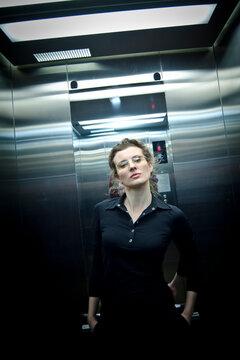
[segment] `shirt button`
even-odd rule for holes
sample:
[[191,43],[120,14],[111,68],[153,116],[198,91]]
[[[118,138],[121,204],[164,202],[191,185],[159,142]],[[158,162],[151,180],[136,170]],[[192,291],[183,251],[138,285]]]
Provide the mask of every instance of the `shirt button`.
[[145,215],[145,213],[144,211],[142,215]]
[[155,207],[152,207],[152,210],[155,210]]
[[131,231],[133,234],[135,230],[133,229]]
[[131,239],[130,238],[129,243],[132,243],[133,239]]
[[120,204],[116,205],[119,207],[120,207]]

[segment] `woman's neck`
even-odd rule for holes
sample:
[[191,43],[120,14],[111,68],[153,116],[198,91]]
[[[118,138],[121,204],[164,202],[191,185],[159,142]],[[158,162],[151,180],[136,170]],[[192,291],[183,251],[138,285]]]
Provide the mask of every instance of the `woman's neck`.
[[125,189],[126,194],[125,205],[128,209],[128,211],[133,212],[131,213],[142,211],[150,205],[152,200],[152,195],[150,189],[151,188],[144,186],[146,187],[141,188],[131,189]]

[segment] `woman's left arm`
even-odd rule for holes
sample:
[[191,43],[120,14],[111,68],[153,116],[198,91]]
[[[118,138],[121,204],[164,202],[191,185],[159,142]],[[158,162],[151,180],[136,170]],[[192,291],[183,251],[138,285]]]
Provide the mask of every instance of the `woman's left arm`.
[[[186,293],[186,299],[184,309],[181,315],[184,317],[189,324],[191,323],[192,315],[194,311],[195,306],[197,297],[197,292],[188,290]],[[176,296],[177,290],[180,286],[183,280],[183,277],[178,275],[177,272],[174,277],[170,283],[168,283],[168,285],[171,290],[174,297]]]
[[186,296],[186,300],[184,309],[181,315],[186,319],[190,326],[192,315],[194,311],[196,301],[197,297],[197,293],[194,291],[187,291]]
[[182,315],[190,325],[196,302],[197,298],[198,284],[197,251],[192,229],[188,221],[182,211],[178,208],[177,215],[175,220],[174,233],[174,241],[180,253],[180,257],[177,271],[172,281],[168,284],[173,293],[174,297],[176,294],[176,290],[180,285],[184,277],[186,277],[186,297],[184,309],[181,315]]

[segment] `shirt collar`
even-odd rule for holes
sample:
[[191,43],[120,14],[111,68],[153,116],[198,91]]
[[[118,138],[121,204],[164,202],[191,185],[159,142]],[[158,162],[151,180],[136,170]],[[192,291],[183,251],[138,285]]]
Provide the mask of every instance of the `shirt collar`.
[[[171,207],[157,196],[153,194],[152,195],[152,201],[150,206],[153,208],[158,208],[166,210],[170,210],[171,208]],[[123,206],[125,198],[126,198],[126,194],[123,194],[121,197],[112,199],[106,208],[106,210],[114,209],[114,208]]]
[[156,208],[158,207],[158,208],[166,210],[170,210],[172,208],[169,205],[162,200],[156,195],[152,194],[152,203],[151,205]]

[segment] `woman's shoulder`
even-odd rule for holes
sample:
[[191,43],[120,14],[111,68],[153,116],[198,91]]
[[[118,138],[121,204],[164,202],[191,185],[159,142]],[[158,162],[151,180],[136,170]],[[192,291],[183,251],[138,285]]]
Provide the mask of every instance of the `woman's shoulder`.
[[173,205],[164,201],[161,197],[158,197],[154,196],[154,204],[155,204],[160,208],[165,210],[169,210],[171,214],[178,216],[179,216],[183,215],[183,211],[178,207],[175,205]]
[[113,208],[118,205],[120,197],[119,199],[119,197],[115,197],[113,198],[108,198],[103,200],[99,202],[95,205],[95,208],[105,209],[105,210]]

